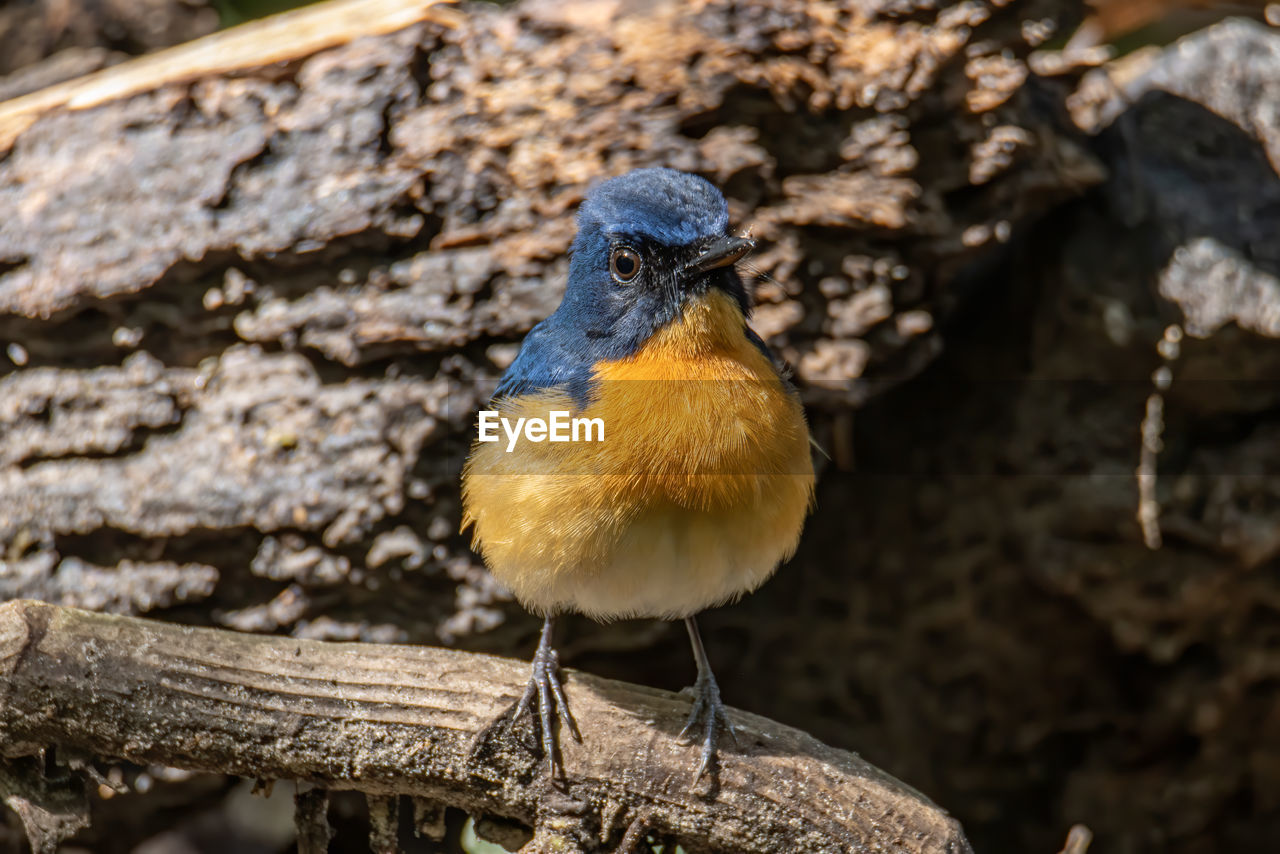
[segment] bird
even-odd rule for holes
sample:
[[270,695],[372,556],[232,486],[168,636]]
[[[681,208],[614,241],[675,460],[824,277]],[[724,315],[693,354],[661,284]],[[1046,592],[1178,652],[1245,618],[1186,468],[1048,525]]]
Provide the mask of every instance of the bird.
[[[749,325],[750,298],[735,265],[755,247],[752,239],[730,233],[727,199],[708,179],[665,167],[639,168],[595,185],[579,206],[564,295],[557,309],[528,333],[489,401],[514,440],[474,442],[462,474],[463,529],[495,578],[544,623],[528,683],[510,720],[531,716],[552,778],[564,778],[554,723],[582,738],[565,695],[552,635],[556,617],[575,612],[602,622],[636,618],[685,621],[697,668],[689,714],[681,738],[702,744],[695,780],[714,769],[722,734],[735,738],[695,617],[758,588],[795,551],[815,497],[811,439],[803,405],[781,362]],[[553,417],[560,411],[601,430],[582,430],[575,441],[543,441],[508,426]]]

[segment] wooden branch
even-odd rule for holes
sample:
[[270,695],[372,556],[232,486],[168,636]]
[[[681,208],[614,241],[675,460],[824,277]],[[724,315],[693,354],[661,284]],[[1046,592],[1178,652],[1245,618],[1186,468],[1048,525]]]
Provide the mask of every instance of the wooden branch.
[[745,712],[733,711],[740,748],[723,751],[717,791],[693,783],[698,749],[677,738],[689,701],[677,695],[570,671],[566,690],[582,730],[583,744],[564,739],[568,793],[549,787],[542,761],[524,744],[534,737],[524,721],[510,729],[490,727],[518,698],[527,672],[523,662],[438,648],[319,642],[187,627],[16,600],[0,607],[0,751],[10,759],[52,747],[108,758],[265,778],[307,781],[324,788],[421,797],[479,815],[500,815],[532,826],[535,836],[521,851],[593,851],[646,833],[675,838],[698,851],[769,852],[969,852],[959,825],[925,797],[851,754],[825,746],[806,734]]

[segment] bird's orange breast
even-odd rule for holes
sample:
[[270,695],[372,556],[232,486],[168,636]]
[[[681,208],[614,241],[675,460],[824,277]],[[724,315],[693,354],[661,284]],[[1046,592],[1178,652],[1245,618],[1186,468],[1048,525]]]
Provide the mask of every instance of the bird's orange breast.
[[656,333],[630,358],[596,364],[592,402],[579,412],[564,392],[544,392],[502,402],[498,408],[506,419],[542,417],[561,409],[603,425],[603,441],[553,442],[476,443],[464,473],[464,525],[474,525],[474,540],[493,573],[531,610],[550,613],[573,609],[600,618],[628,616],[680,617],[723,602],[758,586],[794,551],[812,497],[813,481],[808,432],[800,403],[777,374],[770,360],[746,336],[743,315],[730,297],[715,291],[687,304],[682,316]]

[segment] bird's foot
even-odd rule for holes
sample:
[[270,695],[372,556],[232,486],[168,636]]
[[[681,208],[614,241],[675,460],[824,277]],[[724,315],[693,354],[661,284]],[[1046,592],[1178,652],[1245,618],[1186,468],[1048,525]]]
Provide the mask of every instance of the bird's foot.
[[[540,745],[547,759],[549,772],[552,779],[565,779],[554,725],[557,720],[567,726],[576,741],[581,743],[582,738],[565,696],[560,678],[558,655],[549,643],[549,638],[544,632],[544,638],[533,658],[531,676],[523,695],[517,704],[512,721],[516,722],[526,714],[531,715],[539,736]],[[534,716],[535,705],[538,712]]]
[[718,684],[708,670],[699,673],[694,685],[681,692],[693,695],[693,702],[687,722],[680,737],[690,743],[701,736],[702,743],[701,757],[695,780],[700,779],[714,768],[718,758],[717,751],[721,732],[727,734],[736,748],[737,742],[735,730],[728,716],[726,708],[721,700]]

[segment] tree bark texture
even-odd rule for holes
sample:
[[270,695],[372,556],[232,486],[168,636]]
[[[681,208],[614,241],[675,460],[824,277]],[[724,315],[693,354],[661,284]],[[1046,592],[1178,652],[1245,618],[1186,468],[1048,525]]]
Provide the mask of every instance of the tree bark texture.
[[[453,637],[496,622],[496,594],[457,536],[456,479],[472,415],[524,331],[553,308],[562,287],[574,206],[592,179],[656,162],[703,172],[727,187],[736,219],[769,247],[758,256],[756,327],[793,363],[815,401],[840,409],[867,396],[863,375],[897,382],[921,369],[939,350],[933,312],[945,275],[1024,214],[1068,193],[1097,169],[1069,140],[1047,133],[1048,117],[1015,97],[1025,76],[1023,21],[1054,4],[957,4],[922,22],[906,12],[857,6],[834,18],[802,4],[668,4],[631,11],[605,2],[459,11],[423,3],[389,4],[425,19],[416,26],[290,59],[280,38],[226,33],[216,52],[198,43],[144,59],[150,77],[123,66],[9,103],[0,113],[10,149],[0,168],[0,270],[0,333],[11,358],[3,391],[5,468],[0,476],[0,540],[19,561],[8,595],[51,594],[63,572],[78,576],[60,601],[136,611],[217,597],[216,574],[298,583],[285,601],[232,596],[237,608],[218,619],[245,628],[293,627],[314,609],[312,590],[393,581],[400,561],[422,582],[414,611],[430,631]],[[315,629],[320,635],[358,630],[346,622]],[[974,186],[960,205],[945,199],[960,186]],[[457,602],[440,593],[462,583]]]
[[[1268,794],[1280,791],[1280,730],[1264,699],[1275,680],[1277,394],[1277,130],[1269,109],[1280,56],[1274,32],[1234,21],[1088,76],[1031,74],[1031,48],[1068,31],[1081,6],[1066,0],[820,3],[791,0],[649,4],[586,1],[493,7],[416,7],[417,21],[378,31],[373,20],[301,49],[240,30],[233,62],[199,64],[200,43],[103,72],[0,105],[0,590],[0,595],[308,639],[460,643],[476,650],[528,653],[535,629],[490,581],[457,532],[457,475],[475,411],[529,327],[553,308],[562,290],[574,207],[591,181],[646,164],[696,170],[726,189],[734,221],[758,238],[755,326],[793,366],[819,440],[831,453],[799,555],[761,592],[706,619],[708,647],[729,700],[861,753],[957,812],[978,849],[1053,851],[1074,821],[1090,824],[1100,846],[1194,852],[1222,838],[1255,849],[1269,839]],[[571,621],[564,657],[581,670],[672,688],[692,672],[680,633],[638,623],[600,628]]]
[[213,3],[203,0],[17,0],[0,7],[0,101],[114,64],[136,54],[179,43],[213,32],[219,21]]

